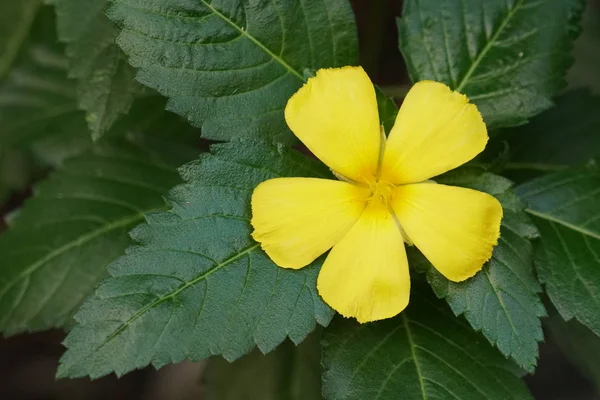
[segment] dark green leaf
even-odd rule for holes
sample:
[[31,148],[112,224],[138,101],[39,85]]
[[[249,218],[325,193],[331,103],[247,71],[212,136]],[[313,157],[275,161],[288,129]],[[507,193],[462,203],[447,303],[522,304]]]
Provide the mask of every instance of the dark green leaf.
[[600,52],[597,51],[600,46],[600,8],[597,2],[593,1],[588,1],[587,10],[584,12],[582,20],[582,35],[576,40],[573,55],[575,62],[573,66],[569,71],[567,78],[570,87],[582,87],[589,88],[596,94],[600,94],[600,74],[598,74],[598,65],[600,65]]
[[29,33],[28,40],[22,47],[20,58],[14,63],[10,72],[0,84],[0,142],[5,147],[21,148],[34,154],[36,158],[46,164],[55,165],[89,147],[90,141],[83,114],[78,110],[75,98],[74,82],[67,78],[67,62],[61,47],[54,44],[54,21],[49,9],[43,8],[39,13]]
[[540,231],[540,239],[535,248],[536,254],[536,267],[539,279],[544,284],[548,295],[563,318],[568,320],[574,317],[600,336],[600,257],[600,171],[594,166],[570,169],[545,176],[519,186],[516,191],[528,202],[528,209]]
[[158,367],[185,359],[197,360],[220,354],[231,361],[247,353],[256,345],[265,353],[271,351],[288,337],[298,344],[319,324],[326,326],[334,313],[319,297],[316,290],[316,280],[322,259],[301,270],[278,268],[250,237],[250,197],[254,188],[264,180],[280,176],[324,176],[320,165],[297,152],[281,147],[251,142],[235,143],[213,146],[212,154],[203,154],[199,161],[183,166],[181,172],[186,184],[176,187],[168,197],[171,211],[149,215],[146,223],[135,229],[132,236],[140,244],[129,249],[128,254],[115,262],[109,269],[111,277],[102,284],[76,315],[77,325],[64,342],[68,349],[61,361],[58,375],[64,377],[88,376],[97,377],[113,372],[119,375],[150,364]]
[[175,168],[195,155],[194,149],[132,139],[128,141],[118,140],[98,144],[89,152],[68,161],[48,179],[36,187],[34,197],[27,201],[11,223],[11,228],[0,237],[0,253],[2,257],[2,268],[0,272],[0,331],[8,335],[20,332],[60,327],[70,320],[72,313],[104,275],[107,265],[118,257],[131,242],[127,232],[142,221],[145,213],[163,208],[162,194],[180,181]]
[[378,400],[449,399],[509,399],[514,400],[531,398],[519,377],[517,368],[488,344],[486,340],[453,315],[447,307],[428,294],[429,290],[423,286],[412,293],[409,307],[398,316],[389,320],[359,325],[354,320],[336,319],[326,331],[323,363],[324,367],[324,395],[327,400],[357,400],[374,399]]
[[502,177],[467,169],[459,169],[435,180],[440,183],[471,188],[489,193],[501,200],[504,210],[499,243],[495,248],[492,258],[474,278],[461,282],[452,282],[443,277],[423,256],[412,251],[413,264],[427,272],[427,278],[438,297],[444,297],[456,315],[464,315],[474,329],[483,333],[491,343],[498,347],[503,354],[512,358],[521,366],[530,372],[534,369],[538,355],[538,342],[543,339],[540,317],[546,314],[538,293],[542,290],[533,273],[533,253],[530,239],[536,236],[537,232],[523,211],[523,207],[510,189],[511,183]]
[[97,139],[107,131],[117,119],[119,115],[127,113],[136,95],[140,90],[139,84],[135,81],[135,70],[127,63],[125,56],[115,43],[118,31],[107,18],[104,12],[109,0],[49,0],[55,5],[58,25],[59,39],[66,44],[70,67],[70,76],[78,80],[77,91],[80,107],[87,112],[87,120],[93,137]]
[[552,172],[571,165],[581,165],[593,158],[600,155],[600,104],[600,97],[591,95],[589,91],[581,89],[565,93],[556,99],[556,106],[534,118],[529,124],[519,127],[503,131],[502,137],[506,137],[510,147],[510,155],[511,163],[506,166],[511,170],[528,170],[540,172]]
[[564,87],[564,77],[571,60],[569,54],[583,7],[584,0],[408,0],[404,4],[403,18],[399,20],[400,45],[413,81],[429,79],[443,82],[467,96],[477,105],[489,127],[510,126],[525,123],[528,118],[552,106],[551,96]]
[[544,321],[544,325],[549,333],[549,335],[562,350],[565,355],[580,371],[585,376],[600,390],[600,337],[592,332],[584,326],[574,321],[565,322],[558,316],[554,316]]
[[240,0],[189,1],[171,0],[114,0],[108,16],[123,29],[117,41],[130,58],[130,62],[140,69],[138,79],[144,84],[158,90],[170,99],[169,109],[188,118],[191,123],[203,129],[203,136],[210,139],[227,140],[239,135],[257,136],[270,138],[288,133],[283,116],[283,110],[287,100],[304,82],[304,70],[357,64],[357,47],[354,20],[349,3],[345,0],[290,0],[282,2],[263,1],[250,3]]
[[19,0],[17,1],[3,1],[0,5],[0,78],[1,80],[10,68],[17,57],[23,43],[27,38],[29,31],[37,13],[40,4],[40,0]]
[[312,333],[307,339],[297,346],[287,340],[274,351],[266,355],[257,350],[232,363],[220,358],[211,359],[204,374],[207,400],[321,400],[321,347],[319,342],[320,334]]

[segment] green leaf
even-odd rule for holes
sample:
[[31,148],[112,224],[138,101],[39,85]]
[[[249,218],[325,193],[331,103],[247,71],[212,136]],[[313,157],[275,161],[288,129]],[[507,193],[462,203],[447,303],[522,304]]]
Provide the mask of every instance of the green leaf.
[[540,317],[547,315],[539,296],[541,288],[533,273],[533,250],[529,239],[537,236],[537,231],[523,211],[523,206],[510,189],[511,183],[504,178],[488,173],[463,168],[447,174],[435,180],[440,183],[471,188],[489,193],[495,196],[503,203],[504,211],[499,242],[495,248],[491,259],[478,274],[465,282],[453,282],[446,279],[419,253],[414,249],[410,252],[414,267],[427,271],[427,278],[438,297],[445,298],[456,315],[463,314],[474,329],[483,333],[487,339],[505,355],[512,358],[522,367],[531,372],[535,367],[538,355],[538,342],[543,339]]
[[489,345],[487,341],[451,313],[446,306],[428,294],[429,290],[423,286],[413,291],[408,308],[395,318],[361,325],[352,320],[337,318],[326,331],[323,361],[324,369],[324,395],[327,400],[342,400],[453,399],[530,399],[527,389],[519,377],[519,370]]
[[17,57],[23,43],[26,39],[29,33],[30,28],[36,16],[40,2],[39,0],[21,0],[17,1],[5,1],[0,4],[0,78],[1,80],[10,68]]
[[585,376],[595,385],[597,390],[600,391],[600,358],[597,357],[600,353],[600,338],[584,326],[574,321],[565,322],[558,316],[554,316],[544,321],[544,325],[550,336],[561,349],[565,355],[580,371]]
[[536,247],[536,268],[540,281],[544,284],[548,295],[563,318],[568,320],[574,317],[600,336],[600,240],[600,172],[596,166],[574,168],[544,176],[521,185],[516,190],[528,203],[528,212],[532,215],[541,235]]
[[127,62],[124,54],[115,43],[118,31],[104,13],[109,0],[49,0],[55,5],[59,38],[66,44],[70,67],[70,76],[78,80],[77,91],[80,107],[87,112],[87,119],[93,138],[98,139],[110,128],[120,115],[128,112],[135,97],[142,89],[135,80],[135,70]]
[[526,125],[503,131],[502,136],[506,138],[510,147],[510,155],[511,163],[506,166],[511,170],[527,170],[541,172],[551,172],[562,169],[568,166],[584,164],[592,158],[600,155],[600,116],[597,111],[600,107],[600,96],[593,96],[588,90],[581,89],[568,92],[556,98],[556,106],[532,119],[530,123]]
[[182,167],[181,172],[186,183],[175,188],[168,197],[171,211],[149,215],[146,223],[135,229],[131,235],[140,244],[132,248],[109,268],[110,278],[103,282],[75,316],[77,324],[64,343],[68,349],[61,361],[58,373],[59,377],[75,377],[88,375],[94,378],[114,372],[118,375],[151,364],[156,367],[186,359],[197,360],[220,354],[231,361],[247,353],[256,345],[266,354],[289,337],[295,343],[300,343],[318,324],[327,326],[334,313],[317,294],[316,281],[322,258],[300,270],[284,269],[276,266],[251,238],[250,213],[250,197],[254,188],[264,180],[281,176],[327,176],[319,164],[290,149],[252,142],[213,145],[212,154],[203,154],[200,160]]
[[357,41],[353,15],[348,0],[290,0],[283,2],[262,1],[249,3],[241,0],[188,1],[172,0],[114,0],[107,15],[123,29],[117,41],[135,67],[139,67],[138,80],[169,98],[169,109],[188,118],[192,124],[203,129],[203,136],[210,139],[228,140],[240,135],[270,138],[289,134],[282,112],[288,99],[304,82],[304,70],[357,64]]
[[274,351],[266,355],[257,350],[232,363],[220,358],[211,359],[203,376],[206,389],[206,400],[236,400],[245,399],[268,400],[321,400],[321,347],[319,342],[320,334],[312,333],[307,339],[297,346],[287,340]]
[[121,255],[130,242],[127,232],[142,221],[145,213],[163,208],[162,194],[180,181],[175,167],[192,158],[195,153],[193,149],[133,138],[129,140],[116,140],[97,144],[89,152],[68,161],[47,179],[37,186],[34,195],[11,221],[11,228],[0,237],[0,253],[2,257],[2,268],[0,272],[0,331],[7,335],[62,326],[70,321],[73,312],[105,274],[106,266]]
[[30,152],[44,164],[55,165],[89,147],[91,143],[83,115],[78,109],[76,104],[74,82],[67,78],[67,64],[62,47],[55,45],[54,22],[50,8],[43,7],[40,11],[29,33],[27,42],[21,48],[21,54],[4,80],[0,84],[0,143],[4,147],[18,148]]
[[564,78],[566,71],[572,60],[569,55],[584,4],[582,0],[466,0],[409,0],[404,3],[403,17],[398,20],[400,45],[413,82],[429,79],[446,83],[454,89],[467,95],[479,108],[489,128],[523,124],[532,116],[552,106],[551,97],[565,86]]

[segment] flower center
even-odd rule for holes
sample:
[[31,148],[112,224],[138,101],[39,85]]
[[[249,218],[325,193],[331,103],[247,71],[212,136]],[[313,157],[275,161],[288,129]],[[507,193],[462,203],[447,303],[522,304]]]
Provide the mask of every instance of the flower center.
[[386,204],[390,204],[391,197],[394,186],[391,183],[384,181],[377,180],[369,185],[371,190],[371,199],[376,199]]

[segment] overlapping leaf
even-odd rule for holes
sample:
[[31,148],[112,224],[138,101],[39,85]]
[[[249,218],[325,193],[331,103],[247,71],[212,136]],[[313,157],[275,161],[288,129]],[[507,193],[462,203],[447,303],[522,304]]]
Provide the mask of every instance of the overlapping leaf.
[[115,42],[118,31],[105,15],[105,10],[110,0],[50,0],[56,9],[58,31],[60,40],[66,43],[70,67],[70,76],[77,79],[77,93],[80,107],[87,112],[87,119],[93,138],[98,138],[108,130],[121,114],[127,113],[136,95],[141,89],[135,79],[135,70],[128,63],[124,55]]
[[288,337],[298,344],[319,324],[327,326],[334,313],[316,293],[316,280],[321,260],[300,270],[278,268],[250,237],[250,198],[252,191],[261,181],[278,176],[315,176],[323,173],[311,160],[292,150],[253,142],[233,143],[214,146],[212,154],[203,154],[199,160],[180,169],[187,184],[176,187],[168,197],[172,211],[149,215],[146,223],[133,230],[133,238],[139,243],[109,268],[111,277],[104,281],[76,315],[77,324],[64,343],[69,348],[61,360],[58,376],[100,376],[113,372],[119,375],[151,363],[156,367],[186,359],[197,360],[220,354],[230,361],[240,357],[257,345],[264,352],[271,351]]
[[569,52],[578,29],[580,15],[585,3],[581,0],[409,0],[404,3],[403,17],[399,21],[400,46],[413,81],[428,79],[444,82],[467,96],[477,105],[489,127],[508,126],[522,124],[534,115],[552,106],[551,97],[565,85],[564,78],[567,68],[571,63]]
[[0,252],[2,259],[0,273],[0,331],[8,335],[20,332],[60,327],[69,321],[73,312],[105,274],[106,267],[120,255],[130,243],[128,231],[142,221],[145,213],[164,208],[162,194],[180,181],[175,168],[193,157],[195,150],[162,142],[156,143],[132,138],[131,140],[116,140],[96,145],[90,152],[69,161],[36,188],[34,197],[30,199],[11,222],[11,228],[0,237]]
[[108,14],[123,29],[117,41],[130,58],[130,62],[139,69],[138,78],[143,84],[156,89],[169,98],[169,109],[188,118],[193,125],[203,128],[203,136],[212,139],[231,139],[236,135],[273,137],[288,131],[283,118],[283,110],[287,100],[303,83],[305,70],[357,64],[357,48],[354,18],[347,0],[306,0],[246,2],[241,0],[188,1],[172,0],[114,0]]
[[320,334],[312,333],[307,339],[297,346],[287,340],[271,353],[264,355],[257,350],[232,363],[220,358],[211,359],[203,375],[207,400],[235,400],[246,399],[269,400],[322,400],[321,391],[321,347],[319,342]]
[[511,183],[505,179],[493,174],[464,169],[454,171],[436,180],[441,183],[472,188],[490,193],[500,199],[503,204],[504,212],[499,243],[495,248],[492,258],[477,275],[467,281],[456,283],[446,279],[426,261],[422,255],[412,252],[413,264],[419,269],[427,271],[427,278],[437,295],[446,299],[456,315],[464,315],[474,329],[483,333],[503,354],[512,358],[526,370],[532,371],[536,364],[538,353],[538,342],[543,339],[540,317],[546,314],[538,293],[542,290],[533,273],[533,250],[529,239],[536,237],[537,231],[523,212],[523,206],[515,195],[510,191]]
[[545,176],[519,186],[516,191],[528,202],[528,212],[532,215],[541,235],[536,247],[536,267],[539,279],[545,285],[547,293],[562,317],[567,320],[574,317],[600,336],[600,247],[600,172],[596,166],[591,166],[570,169]]
[[412,293],[409,307],[394,319],[361,325],[352,320],[336,319],[326,330],[323,364],[325,369],[324,376],[324,395],[327,400],[360,400],[369,399],[386,400],[409,399],[503,399],[531,399],[520,377],[517,368],[500,354],[482,337],[462,321],[456,318],[446,306],[429,294],[427,287],[419,287]]

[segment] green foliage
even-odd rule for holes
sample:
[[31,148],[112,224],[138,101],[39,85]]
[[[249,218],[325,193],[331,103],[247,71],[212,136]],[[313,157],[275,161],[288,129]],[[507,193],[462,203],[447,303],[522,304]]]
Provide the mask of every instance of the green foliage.
[[58,375],[64,377],[90,376],[98,377],[114,371],[118,375],[151,364],[157,367],[184,359],[199,360],[214,355],[221,355],[230,361],[240,357],[257,345],[262,352],[270,352],[288,337],[295,343],[301,342],[318,324],[326,326],[333,316],[332,310],[322,302],[316,291],[316,278],[322,260],[300,270],[283,269],[275,265],[250,237],[250,196],[254,188],[264,180],[280,176],[322,176],[323,172],[307,158],[292,150],[254,142],[234,143],[213,146],[212,153],[202,155],[200,160],[182,167],[181,173],[186,183],[173,189],[168,197],[171,211],[147,215],[147,223],[137,227],[131,235],[140,244],[132,248],[109,268],[110,277],[102,283],[75,316],[77,324],[64,343],[68,349],[61,361]]
[[93,138],[97,139],[107,131],[121,114],[127,113],[136,95],[142,90],[134,79],[135,71],[128,63],[123,53],[114,42],[119,31],[110,23],[104,12],[109,0],[49,0],[55,5],[59,38],[66,43],[70,67],[70,76],[77,79],[77,93],[80,107],[87,112],[87,119]]
[[190,1],[170,0],[115,0],[107,15],[122,28],[118,43],[129,57],[132,64],[140,69],[138,76],[140,82],[159,91],[170,99],[168,109],[186,117],[194,125],[202,128],[204,137],[217,140],[228,140],[241,136],[272,138],[287,134],[288,130],[283,117],[283,110],[287,100],[303,83],[305,70],[357,64],[356,35],[353,16],[347,0],[311,0],[278,2],[262,1],[249,4],[241,0]]
[[[333,177],[325,166],[280,143],[293,140],[282,114],[288,98],[319,68],[358,64],[357,32],[349,0],[45,0],[54,7],[41,6],[41,0],[6,1],[0,3],[0,199],[40,178],[25,205],[8,216],[0,240],[0,331],[5,335],[54,328],[71,329],[58,373],[59,377],[121,375],[140,367],[211,358],[205,378],[209,399],[320,399],[320,337],[325,327],[324,395],[327,400],[456,398],[467,399],[530,399],[519,374],[534,371],[543,334],[540,320],[545,314],[540,292],[544,289],[562,318],[581,321],[546,320],[548,332],[591,379],[598,379],[598,365],[590,355],[600,338],[600,171],[589,160],[600,155],[600,100],[585,89],[557,96],[555,108],[544,112],[564,85],[584,0],[406,0],[398,24],[401,49],[413,81],[431,79],[444,82],[476,102],[488,126],[493,145],[476,161],[488,171],[467,166],[436,178],[437,182],[476,189],[496,196],[505,208],[499,243],[481,272],[464,282],[449,282],[414,248],[409,249],[410,266],[425,275],[413,273],[413,288],[408,309],[390,320],[360,325],[353,320],[333,319],[334,313],[317,294],[316,281],[324,256],[302,270],[278,268],[251,238],[250,194],[261,181],[279,176]],[[399,109],[377,88],[381,124],[389,133]],[[381,48],[376,23],[360,40],[371,64]],[[185,164],[209,145],[202,137],[222,141],[195,161]],[[370,6],[378,19],[383,16],[384,1]],[[438,299],[423,284],[426,279]],[[512,179],[524,183],[513,189]]]
[[175,167],[192,158],[196,151],[168,143],[132,138],[128,140],[113,140],[97,145],[87,153],[68,161],[45,181],[36,187],[35,194],[11,221],[11,227],[0,239],[0,251],[3,267],[0,271],[0,330],[8,335],[21,332],[61,327],[68,323],[73,312],[104,275],[106,266],[121,254],[130,243],[127,232],[143,220],[144,214],[163,208],[162,194],[180,181]]
[[523,124],[532,116],[552,106],[551,97],[565,86],[564,75],[572,60],[568,53],[578,30],[579,17],[584,6],[583,0],[449,0],[407,0],[404,4],[403,17],[398,21],[400,45],[413,81],[429,79],[443,82],[469,97],[479,108],[489,128]]
[[242,399],[273,400],[321,400],[321,368],[320,364],[321,352],[321,347],[319,342],[320,334],[312,333],[307,339],[297,346],[287,340],[271,353],[264,355],[257,350],[232,363],[220,358],[211,359],[203,376],[207,391],[207,400],[238,400]]
[[408,309],[393,319],[361,325],[351,320],[336,319],[326,331],[324,342],[324,395],[326,400],[358,400],[371,399],[386,400],[409,399],[531,399],[519,375],[519,371],[467,325],[452,315],[443,304],[430,295],[427,287],[417,287],[413,292]]
[[1,6],[0,13],[0,79],[2,79],[16,58],[23,43],[27,38],[31,25],[35,18],[41,0],[21,0],[6,2]]
[[527,202],[529,207],[527,211],[531,214],[541,234],[536,250],[536,267],[539,279],[544,284],[548,295],[562,317],[567,320],[574,317],[600,336],[600,267],[600,172],[594,164],[590,166],[570,169],[545,176],[518,186],[517,191]]
[[54,165],[61,163],[64,159],[79,153],[89,147],[90,143],[84,118],[77,108],[74,83],[67,78],[67,63],[60,46],[55,44],[54,21],[48,9],[43,8],[37,16],[36,21],[28,32],[28,38],[22,44],[19,57],[4,80],[0,81],[0,146],[7,148],[18,148],[34,155],[36,159],[45,164]]
[[499,242],[495,248],[491,259],[475,277],[463,282],[452,282],[443,277],[422,255],[413,250],[413,265],[427,272],[427,278],[438,297],[445,298],[456,315],[464,315],[474,329],[481,332],[505,355],[513,358],[522,367],[532,373],[538,354],[538,342],[544,339],[540,319],[546,313],[538,293],[541,289],[533,273],[533,252],[530,240],[537,235],[537,231],[523,211],[523,206],[511,190],[511,183],[502,177],[476,170],[458,169],[435,180],[440,183],[471,188],[492,194],[502,202],[504,211]]
[[502,136],[506,138],[510,147],[510,169],[539,171],[543,172],[554,171],[570,165],[582,165],[594,157],[600,156],[600,115],[598,111],[600,107],[600,97],[592,95],[588,90],[578,89],[566,93],[557,98],[555,107],[533,118],[529,124],[504,131]]

